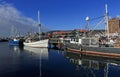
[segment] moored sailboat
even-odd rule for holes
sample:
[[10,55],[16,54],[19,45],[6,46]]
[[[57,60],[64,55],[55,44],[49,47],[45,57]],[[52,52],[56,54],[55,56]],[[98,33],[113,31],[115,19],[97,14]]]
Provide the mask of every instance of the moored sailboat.
[[49,39],[41,39],[40,34],[41,32],[40,31],[41,27],[39,15],[39,10],[38,12],[38,20],[39,32],[38,37],[39,35],[39,39],[33,41],[32,38],[27,38],[25,42],[24,43],[23,42],[24,46],[35,47],[42,47],[45,48],[43,47],[47,48],[48,47],[48,43]]

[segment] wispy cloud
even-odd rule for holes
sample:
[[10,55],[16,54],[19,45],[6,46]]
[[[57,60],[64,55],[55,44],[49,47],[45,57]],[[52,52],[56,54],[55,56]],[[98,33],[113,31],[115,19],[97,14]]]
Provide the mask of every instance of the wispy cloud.
[[10,35],[11,31],[11,27],[14,25],[17,30],[18,31],[22,33],[26,33],[31,30],[34,31],[38,30],[37,29],[37,22],[31,18],[23,16],[21,12],[16,9],[13,5],[5,2],[6,1],[0,0],[0,36],[6,35],[4,36],[6,36]]
[[120,15],[115,15],[117,16],[115,17],[120,19]]

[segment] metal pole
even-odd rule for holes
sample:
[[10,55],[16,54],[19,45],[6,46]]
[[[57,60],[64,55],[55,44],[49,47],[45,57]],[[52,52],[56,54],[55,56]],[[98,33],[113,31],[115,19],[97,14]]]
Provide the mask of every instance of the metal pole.
[[107,30],[107,37],[109,40],[109,27],[108,16],[108,9],[107,4],[105,5],[106,11],[106,18]]
[[86,19],[87,23],[86,29],[87,27],[88,32],[89,30],[89,25],[90,27],[89,23],[90,19],[87,15]]
[[40,40],[41,29],[40,18],[40,13],[38,9],[38,21],[39,33],[39,38]]

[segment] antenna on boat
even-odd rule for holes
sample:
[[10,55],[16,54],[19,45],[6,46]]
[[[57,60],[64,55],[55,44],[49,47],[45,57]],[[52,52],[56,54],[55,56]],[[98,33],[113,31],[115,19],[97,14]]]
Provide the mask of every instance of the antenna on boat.
[[40,13],[38,9],[38,20],[39,32],[39,38],[40,40],[41,29],[40,18]]
[[108,17],[108,7],[106,3],[105,7],[106,11],[106,15],[105,16],[106,20],[107,32],[107,37],[109,40],[109,30]]

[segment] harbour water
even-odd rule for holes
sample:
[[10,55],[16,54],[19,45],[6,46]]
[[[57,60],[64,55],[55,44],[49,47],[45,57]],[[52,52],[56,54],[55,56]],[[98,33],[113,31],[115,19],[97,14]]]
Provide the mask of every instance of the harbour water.
[[44,48],[35,48],[23,47],[13,46],[9,46],[7,42],[0,43],[0,77],[120,77],[120,59],[113,59],[97,57],[89,56],[81,56],[80,54],[72,53],[70,52],[57,50]]

